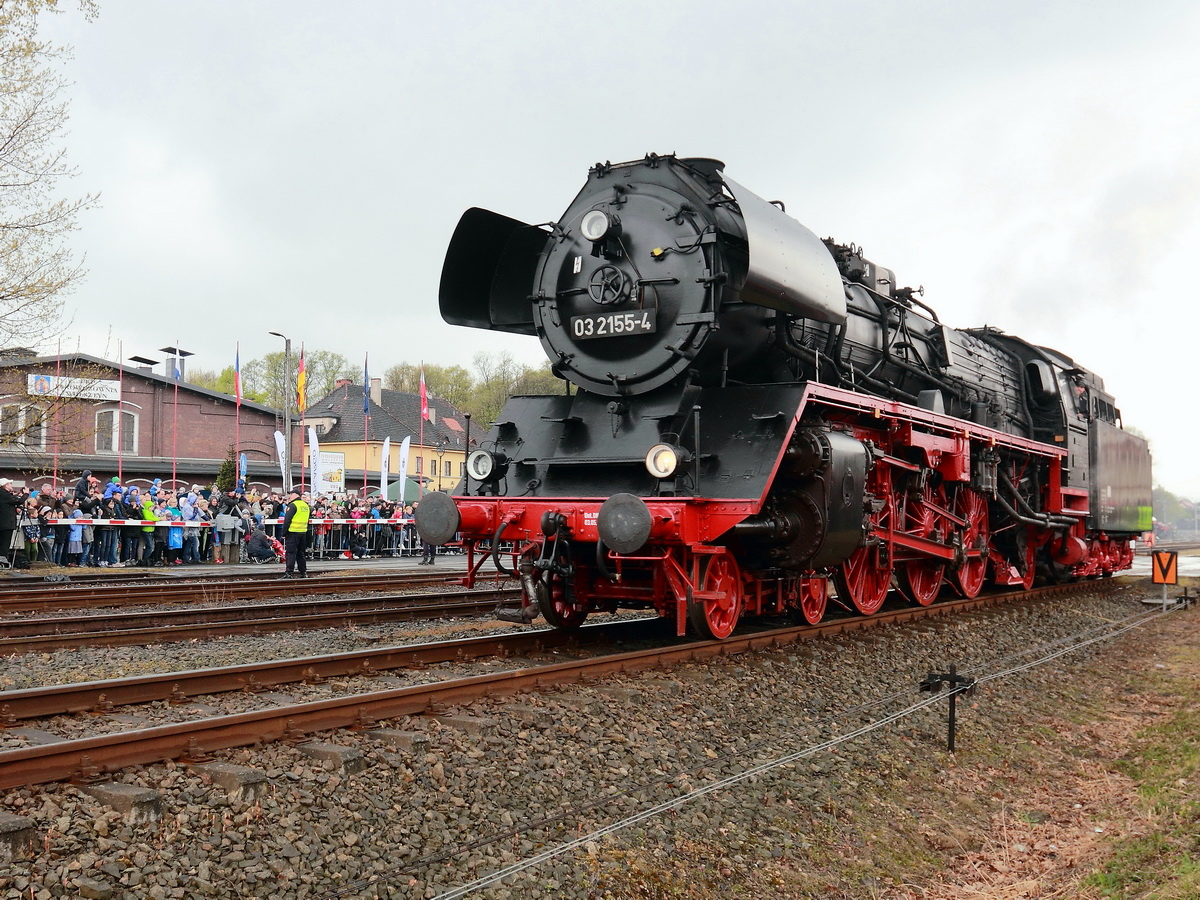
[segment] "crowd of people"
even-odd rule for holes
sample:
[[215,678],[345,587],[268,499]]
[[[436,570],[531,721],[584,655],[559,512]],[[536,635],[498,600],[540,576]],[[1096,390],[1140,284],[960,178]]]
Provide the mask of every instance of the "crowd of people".
[[[147,488],[124,484],[115,476],[104,482],[86,470],[72,489],[45,484],[34,490],[13,490],[9,479],[0,478],[0,553],[18,568],[40,561],[67,567],[173,566],[209,562],[265,562],[283,559],[289,549],[288,572],[292,573],[298,545],[302,573],[305,554],[362,557],[369,555],[400,555],[417,547],[412,525],[379,521],[412,514],[412,508],[377,498],[311,496],[304,491],[260,493],[238,489],[222,492],[214,486],[172,489],[156,478]],[[362,521],[343,528],[318,521],[328,518]],[[104,524],[109,520],[126,520],[126,524]],[[288,529],[295,529],[289,542]],[[294,536],[303,532],[303,542]]]

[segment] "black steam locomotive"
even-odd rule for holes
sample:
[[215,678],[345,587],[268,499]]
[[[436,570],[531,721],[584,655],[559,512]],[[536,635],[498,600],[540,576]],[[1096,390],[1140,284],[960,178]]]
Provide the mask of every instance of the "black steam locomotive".
[[1145,441],[1123,430],[1119,411],[1100,378],[1062,354],[989,328],[960,330],[943,325],[921,295],[854,247],[823,239],[726,176],[719,161],[650,155],[636,162],[595,165],[582,190],[556,223],[535,227],[476,207],[463,214],[447,253],[439,294],[443,319],[454,324],[537,336],[566,389],[560,396],[513,396],[468,463],[455,495],[428,494],[417,510],[417,528],[434,544],[460,534],[469,555],[468,585],[488,558],[523,584],[522,617],[574,628],[593,610],[649,607],[706,637],[726,637],[743,615],[792,613],[814,623],[825,613],[832,579],[838,603],[867,615],[879,609],[893,584],[911,603],[930,604],[948,583],[961,596],[975,596],[986,582],[1029,587],[1038,573],[1050,578],[1108,575],[1131,565],[1135,536],[1150,528],[1150,458]]

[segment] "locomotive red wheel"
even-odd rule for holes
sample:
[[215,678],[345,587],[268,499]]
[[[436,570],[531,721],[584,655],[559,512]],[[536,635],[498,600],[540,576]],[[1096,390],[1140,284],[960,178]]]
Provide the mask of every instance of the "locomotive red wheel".
[[843,605],[850,604],[862,615],[871,615],[878,611],[885,601],[890,585],[891,573],[881,544],[869,545],[856,549],[848,559],[843,562],[834,575],[834,581],[838,596]]
[[977,596],[983,586],[987,570],[988,548],[990,533],[986,499],[976,491],[964,487],[958,492],[955,503],[955,512],[968,523],[962,533],[962,544],[967,551],[978,551],[978,556],[968,558],[954,570],[953,579],[956,588],[962,596],[969,599]]
[[799,580],[799,613],[807,624],[814,625],[818,624],[824,616],[828,602],[828,582],[826,578],[803,578]]
[[539,609],[549,625],[559,629],[574,629],[580,627],[587,616],[587,610],[576,602],[574,592],[561,576],[545,573],[535,586],[536,596]]
[[[896,568],[901,589],[911,601],[921,606],[928,606],[935,600],[942,586],[946,565],[939,559],[922,558],[906,561]],[[943,492],[926,484],[920,497],[908,503],[906,510],[906,532],[919,537],[941,541],[945,538],[939,524],[935,506],[944,505]]]
[[1023,540],[1018,542],[1019,553],[1022,557],[1023,569],[1022,587],[1026,590],[1031,589],[1035,580],[1037,547],[1027,532]]
[[697,587],[699,591],[715,595],[702,599],[690,598],[688,604],[688,618],[697,636],[703,639],[724,639],[732,634],[742,611],[743,597],[740,569],[734,559],[728,552],[710,556],[703,562],[703,569]]
[[945,564],[928,560],[911,560],[904,563],[897,571],[903,592],[917,605],[928,606],[936,599],[944,581]]

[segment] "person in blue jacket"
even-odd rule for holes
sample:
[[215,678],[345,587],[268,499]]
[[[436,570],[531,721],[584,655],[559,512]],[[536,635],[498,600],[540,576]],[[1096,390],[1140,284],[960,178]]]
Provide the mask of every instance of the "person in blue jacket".
[[67,550],[67,567],[78,567],[83,551],[82,537],[83,533],[83,525],[74,520],[85,518],[82,510],[75,508],[71,514],[72,521],[69,527]]

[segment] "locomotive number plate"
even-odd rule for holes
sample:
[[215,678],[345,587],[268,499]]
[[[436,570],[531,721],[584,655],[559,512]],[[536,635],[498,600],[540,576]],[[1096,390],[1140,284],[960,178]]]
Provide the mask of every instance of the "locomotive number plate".
[[585,339],[636,334],[652,333],[656,331],[656,310],[643,309],[634,311],[605,313],[592,315],[575,316],[570,319],[571,334],[577,339]]

